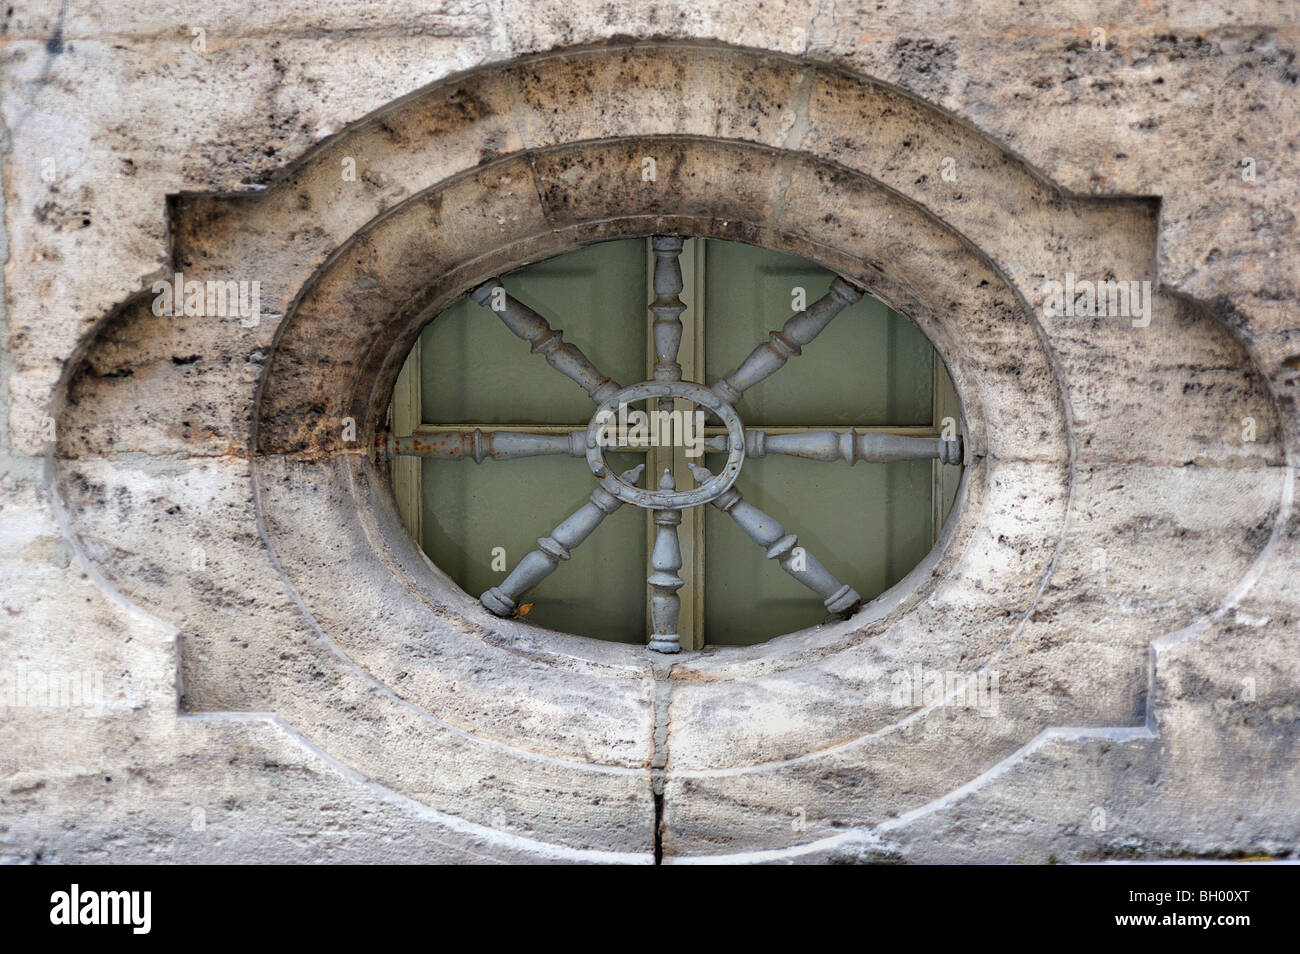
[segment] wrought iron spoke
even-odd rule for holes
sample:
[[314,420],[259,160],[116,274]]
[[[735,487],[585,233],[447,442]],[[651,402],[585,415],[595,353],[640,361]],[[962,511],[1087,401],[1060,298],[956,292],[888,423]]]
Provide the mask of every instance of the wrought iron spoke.
[[[538,540],[538,548],[524,556],[502,582],[481,594],[480,602],[491,612],[498,616],[510,616],[516,611],[519,598],[551,574],[561,562],[570,558],[571,551],[587,539],[607,516],[617,511],[623,502],[598,486],[590,497],[588,502],[555,527],[551,534]],[[622,479],[633,484],[638,481],[644,468],[642,464],[622,473]]]
[[[945,464],[961,463],[962,443],[960,437],[950,440],[872,433],[859,434],[853,431],[817,430],[795,433],[774,434],[758,429],[745,429],[746,457],[759,458],[772,454],[786,455],[822,461],[846,460],[851,465],[858,461],[879,462],[925,459],[936,459]],[[727,437],[715,436],[705,441],[706,452],[727,452]]]
[[515,335],[530,343],[532,352],[542,354],[549,364],[584,389],[597,404],[601,404],[611,395],[620,390],[620,385],[601,373],[578,347],[562,340],[562,331],[552,328],[543,317],[507,293],[498,278],[493,278],[474,290],[470,295],[477,303],[492,310]]
[[502,430],[485,431],[475,429],[399,437],[387,436],[385,450],[388,457],[409,456],[433,459],[468,460],[480,463],[487,459],[504,460],[551,455],[585,456],[586,429],[581,429],[562,434],[547,434],[525,433]]
[[[777,561],[788,574],[821,596],[828,611],[835,613],[846,612],[861,601],[860,595],[849,585],[840,583],[807,549],[798,546],[797,535],[787,533],[779,522],[742,498],[741,494],[733,485],[710,503],[730,516],[751,539],[766,549],[766,556]],[[714,476],[707,468],[693,464],[688,464],[697,482],[702,482]]]
[[837,276],[831,283],[828,293],[806,309],[787,320],[781,330],[770,332],[769,340],[757,346],[732,374],[713,385],[713,391],[729,404],[734,404],[744,392],[768,377],[784,366],[790,357],[801,354],[802,348],[823,331],[841,310],[862,298],[864,292]]
[[655,352],[653,375],[657,381],[681,381],[681,366],[677,360],[684,329],[680,317],[686,308],[680,296],[684,286],[680,262],[684,241],[680,236],[656,236],[651,240],[655,259],[653,281],[655,298],[650,307],[653,314],[652,335]]
[[[649,604],[652,636],[649,649],[663,653],[676,653],[680,651],[679,621],[681,601],[676,592],[686,584],[679,574],[683,561],[678,535],[678,527],[682,520],[681,510],[655,510],[653,516],[657,533],[651,555],[652,574],[647,578],[651,591]],[[659,490],[674,490],[676,486],[670,470],[666,467],[658,482]]]

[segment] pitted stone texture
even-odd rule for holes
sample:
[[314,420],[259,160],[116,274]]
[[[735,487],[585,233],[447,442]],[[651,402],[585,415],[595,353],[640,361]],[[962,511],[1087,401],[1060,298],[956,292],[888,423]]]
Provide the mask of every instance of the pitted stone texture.
[[[974,672],[997,661],[1034,608],[1041,580],[1048,572],[1065,514],[1064,471],[1059,465],[998,462],[985,479],[990,483],[980,520],[967,543],[934,571],[939,581],[926,588],[924,599],[897,612],[835,653],[787,648],[783,640],[742,654],[715,651],[686,658],[674,666],[670,750],[672,771],[740,770],[843,745],[852,740],[892,731],[919,707],[893,703],[894,674],[918,665],[930,670]],[[1038,493],[1043,487],[1057,487],[1056,496],[1036,496],[1034,508],[1019,507],[1031,487]],[[851,631],[852,622],[835,626],[825,643],[835,646],[836,630]],[[995,575],[981,569],[992,565],[1000,567]]]
[[[38,452],[42,418],[48,411],[66,359],[118,301],[150,284],[144,279],[170,269],[165,195],[190,190],[256,190],[315,142],[419,86],[491,58],[495,39],[488,11],[481,6],[424,11],[428,29],[414,36],[402,12],[361,14],[368,28],[339,34],[352,40],[337,46],[312,12],[303,21],[292,15],[273,18],[269,33],[250,26],[247,8],[235,3],[183,17],[150,4],[132,8],[125,22],[87,10],[69,12],[58,3],[40,3],[6,22],[4,120],[9,133],[5,171],[11,239],[7,311],[14,361],[13,387],[15,435],[24,452]],[[194,51],[192,28],[206,29],[206,51]],[[337,50],[347,68],[334,70],[325,49]]]
[[[516,654],[464,633],[457,647],[450,633],[439,639],[431,661],[426,640],[406,664],[438,669],[437,656],[456,658],[496,690],[477,691],[469,681],[432,686],[373,657],[356,660],[318,628],[335,620],[304,619],[260,541],[252,508],[247,460],[206,459],[157,465],[139,454],[77,459],[68,485],[69,505],[87,553],[125,592],[178,626],[183,654],[181,704],[187,709],[275,712],[290,729],[365,777],[412,800],[484,827],[501,811],[546,843],[606,851],[650,851],[652,816],[647,776],[652,731],[647,700],[651,680],[633,670],[625,676],[644,688],[621,697],[595,685],[587,690],[592,700],[609,700],[615,709],[586,706],[587,724],[551,718],[554,703],[540,687],[549,672],[524,660],[519,684],[507,686]],[[338,550],[319,531],[330,518],[300,508],[294,515],[312,538],[311,562],[326,573],[331,591],[345,601],[350,592],[328,561]],[[366,619],[354,608],[346,623],[372,644],[361,649],[382,653],[372,634],[393,631],[397,621]],[[622,751],[603,752],[590,743],[605,734],[622,740]],[[590,815],[594,802],[608,817],[585,828],[575,819]],[[284,476],[316,495],[309,474],[291,473]],[[520,710],[530,698],[540,706],[531,716]],[[358,587],[375,573],[352,571]],[[495,712],[487,699],[495,694],[501,700]],[[623,697],[632,709],[616,708]]]
[[[351,483],[386,479],[374,473],[350,473],[338,464],[306,465],[275,458],[263,461],[262,504],[278,558],[297,592],[330,596],[309,601],[313,619],[346,658],[405,699],[477,736],[554,759],[631,768],[648,766],[651,756],[650,659],[618,653],[611,645],[573,637],[569,665],[559,672],[537,659],[515,656],[509,652],[511,622],[498,620],[444,579],[429,588],[424,600],[411,601],[394,569],[380,560],[383,551],[368,553],[356,547],[356,540],[381,534],[368,513],[355,510]],[[586,701],[560,721],[553,716],[568,699]],[[390,546],[408,548],[406,558],[417,557],[413,542],[397,537]],[[338,514],[350,512],[350,518],[340,524]],[[620,680],[632,683],[628,691],[617,685]],[[290,493],[288,487],[305,489],[306,494]],[[554,684],[557,699],[544,687]]]
[[[183,716],[145,727],[139,713],[130,716],[30,715],[25,721],[27,738],[62,738],[61,748],[26,744],[11,724],[0,724],[5,782],[0,801],[10,821],[0,835],[0,856],[9,862],[66,864],[277,863],[427,863],[431,857],[450,863],[654,863],[651,851],[615,852],[567,848],[538,839],[532,819],[502,800],[483,825],[442,813],[370,782],[325,755],[279,720],[262,715]],[[63,754],[74,746],[84,753],[74,762]]]
[[[96,347],[69,386],[63,426],[58,429],[58,454],[62,459],[107,453],[186,457],[211,457],[245,455],[253,394],[272,344],[276,323],[269,319],[247,328],[238,317],[154,315],[151,297],[133,300],[107,323]],[[204,273],[189,272],[185,280],[206,280]]]
[[[301,561],[281,576],[257,529],[248,447],[259,373],[278,350],[278,325],[336,248],[364,249],[367,224],[457,172],[480,176],[526,148],[558,158],[575,136],[595,141],[665,135],[733,139],[800,157],[783,175],[722,184],[752,219],[645,206],[640,224],[592,220],[571,167],[530,165],[541,223],[533,241],[500,246],[492,266],[510,266],[599,238],[677,229],[757,242],[808,256],[865,283],[915,319],[945,353],[965,397],[973,446],[1005,453],[1009,466],[1065,472],[1065,490],[1030,483],[1019,520],[1041,538],[993,535],[999,490],[972,473],[945,549],[859,618],[730,656],[685,660],[655,714],[672,743],[650,757],[667,767],[663,839],[668,858],[771,849],[770,858],[1044,860],[1142,853],[1294,849],[1294,739],[1297,533],[1280,530],[1293,479],[1278,444],[1297,437],[1293,186],[1294,40],[1282,14],[1254,13],[1272,26],[1237,26],[1235,13],[1126,10],[1111,50],[1095,54],[1074,15],[993,5],[978,18],[944,5],[643,5],[611,19],[590,5],[351,10],[311,7],[315,32],[293,30],[294,11],[221,17],[242,27],[191,56],[188,25],[136,7],[105,41],[97,12],[77,11],[60,27],[58,4],[19,13],[6,28],[6,282],[8,431],[24,453],[44,452],[45,414],[59,414],[58,489],[68,497],[70,527],[58,525],[55,494],[34,491],[35,460],[4,462],[4,517],[21,544],[7,564],[5,658],[108,666],[119,673],[119,711],[100,721],[10,709],[2,723],[9,746],[6,855],[30,858],[43,842],[62,859],[345,857],[347,838],[323,832],[309,849],[313,821],[289,799],[250,809],[268,788],[338,805],[371,859],[408,857],[373,836],[398,831],[429,858],[649,859],[652,778],[630,758],[594,815],[580,805],[589,771],[514,770],[459,736],[421,747],[422,724],[323,644],[290,592],[317,572],[307,546],[285,547]],[[959,657],[963,633],[941,628],[932,576],[969,594],[969,621],[1037,580],[1043,595],[999,660],[1009,680],[998,718],[940,709],[916,721],[915,738],[869,753],[804,759],[768,787],[706,764],[694,775],[673,765],[707,743],[709,728],[682,714],[719,677],[787,680],[799,652],[832,674],[831,653],[887,642],[891,627]],[[1149,337],[1121,322],[1044,320],[1039,288],[1066,269],[1163,281]],[[263,278],[262,325],[161,319],[122,300],[180,267],[192,278]],[[568,53],[472,75],[391,106],[273,176],[310,144],[438,76],[515,52],[606,40],[613,33],[740,41],[769,50],[756,56],[702,45]],[[477,657],[593,673],[638,670],[627,655],[484,619]],[[470,284],[482,263],[464,263],[421,299],[416,271],[390,341],[353,353],[351,408],[377,409],[420,312]],[[408,627],[410,604],[452,606],[411,546],[387,548],[392,505],[368,490],[373,526],[336,526],[409,595],[397,613],[367,617]],[[893,191],[896,205],[934,217],[972,246],[950,258],[938,287],[974,286],[944,296],[911,256],[944,230],[896,221],[903,243],[858,203]],[[183,812],[204,788],[240,805],[225,839],[176,838],[171,792]],[[285,722],[216,731],[175,716],[177,671],[200,708],[274,707]],[[613,680],[638,726],[610,720],[630,740],[652,725],[648,674]],[[177,776],[175,765],[204,766],[194,785],[121,790],[98,778]],[[266,185],[266,193],[245,199],[181,198],[168,231],[162,194]],[[1038,170],[1077,193],[1160,196],[1158,225],[1151,200],[1093,203],[1057,193]],[[830,188],[855,200],[820,206],[821,224],[791,227],[790,209],[814,209]],[[409,763],[447,757],[459,765],[399,778],[383,757]],[[325,719],[291,687],[313,679],[336,712]],[[881,715],[880,687],[846,657],[845,670]],[[1022,743],[1028,732],[1071,717],[1092,727]],[[832,689],[818,689],[810,726],[844,708]],[[989,272],[995,311],[960,313]],[[1098,805],[1122,820],[1101,836],[1081,828]],[[800,758],[786,705],[778,757]],[[194,541],[223,555],[194,580]],[[955,361],[964,339],[1005,357]],[[780,714],[778,700],[737,693],[738,705]],[[89,800],[109,805],[94,828],[76,827]],[[1024,377],[1019,407],[989,382]],[[379,653],[377,670],[419,645],[406,639]],[[364,631],[338,613],[338,631],[364,649]],[[287,835],[257,844],[246,833],[259,823]],[[472,704],[457,716],[493,726],[490,711]],[[1248,148],[1260,175],[1244,183],[1238,165]],[[739,718],[720,727],[753,745]],[[832,71],[791,58],[808,50]]]

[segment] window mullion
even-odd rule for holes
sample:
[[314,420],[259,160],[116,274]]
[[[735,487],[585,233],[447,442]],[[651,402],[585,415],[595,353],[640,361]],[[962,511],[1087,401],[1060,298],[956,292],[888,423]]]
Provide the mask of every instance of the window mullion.
[[[703,647],[704,527],[704,508],[692,507],[682,511],[682,522],[678,529],[683,564],[678,573],[687,583],[678,593],[681,603],[678,627],[682,649],[698,649]],[[682,313],[683,335],[678,356],[684,381],[704,381],[704,330],[703,323],[704,239],[686,239],[679,261],[682,270],[683,290],[680,296],[687,309]],[[688,489],[696,486],[682,447],[650,447],[647,452],[647,486],[656,486],[658,477],[665,468],[670,468],[678,488]],[[653,313],[646,309],[647,379],[652,378],[655,352],[652,333]],[[654,258],[651,240],[646,239],[647,304],[654,299],[653,280]],[[656,533],[652,511],[647,510],[647,574]],[[675,409],[690,413],[695,408],[679,400]],[[647,612],[647,639],[650,631],[650,616]]]

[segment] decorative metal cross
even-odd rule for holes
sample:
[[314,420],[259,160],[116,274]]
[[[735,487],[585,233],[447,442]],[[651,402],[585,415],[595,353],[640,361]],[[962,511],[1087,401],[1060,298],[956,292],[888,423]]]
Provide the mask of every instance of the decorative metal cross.
[[[601,373],[580,349],[569,342],[540,315],[508,294],[498,278],[489,280],[470,293],[473,300],[495,312],[505,325],[558,371],[586,390],[598,408],[587,428],[556,435],[474,430],[413,437],[385,437],[383,451],[389,457],[407,455],[445,459],[500,460],[559,454],[585,458],[598,483],[588,502],[554,528],[502,581],[479,597],[484,606],[499,617],[515,615],[521,597],[549,575],[624,502],[652,511],[656,531],[648,580],[652,651],[680,652],[679,620],[682,556],[678,535],[682,509],[710,504],[727,514],[791,576],[818,594],[829,613],[847,613],[862,601],[851,585],[841,583],[773,518],[745,500],[734,486],[745,458],[781,454],[822,461],[937,459],[947,464],[961,461],[961,440],[825,430],[779,435],[744,427],[734,406],[742,394],[779,370],[828,326],[838,313],[861,298],[865,291],[837,276],[826,295],[789,319],[751,352],[734,372],[710,387],[682,380],[678,354],[683,334],[682,273],[679,260],[684,240],[678,236],[655,236],[652,241],[655,262],[652,336],[655,353],[652,379],[625,388]],[[694,404],[721,422],[727,433],[704,442],[705,451],[727,455],[717,474],[697,464],[687,464],[698,486],[678,491],[669,469],[659,476],[655,489],[639,487],[645,464],[616,475],[605,462],[606,450],[644,450],[636,444],[609,445],[604,428],[621,406],[653,399],[661,412],[671,413],[678,398]]]

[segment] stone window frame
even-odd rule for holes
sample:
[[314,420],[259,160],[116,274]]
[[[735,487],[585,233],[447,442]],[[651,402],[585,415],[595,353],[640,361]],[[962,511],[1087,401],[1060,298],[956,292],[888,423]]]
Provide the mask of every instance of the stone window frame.
[[[1114,356],[1161,385],[1159,355],[1126,351],[1133,341],[1101,323],[1078,329],[1044,316],[1039,289],[1046,276],[1121,268],[1156,283],[1158,202],[1069,196],[1039,177],[1009,151],[938,109],[857,74],[796,58],[699,44],[637,44],[550,53],[453,76],[374,114],[320,145],[257,196],[179,195],[171,203],[173,262],[199,280],[263,280],[261,324],[151,316],[146,295],[124,303],[70,368],[52,467],[68,530],[109,584],[179,628],[180,699],[188,712],[261,712],[348,771],[481,837],[562,857],[627,861],[691,854],[786,858],[866,846],[978,789],[982,780],[1060,740],[1139,744],[1158,737],[1156,657],[1200,632],[1185,605],[1130,587],[1120,608],[1088,600],[1087,549],[1130,512],[1112,494],[1116,471],[1139,489],[1222,494],[1213,514],[1241,544],[1228,551],[1187,538],[1198,566],[1196,612],[1217,620],[1251,584],[1278,537],[1289,508],[1273,401],[1225,323],[1193,302],[1161,292],[1171,355],[1242,353],[1230,407],[1259,416],[1261,440],[1249,446],[1216,445],[1228,466],[1170,471],[1202,449],[1205,429],[1177,432],[1087,389],[1089,361]],[[533,631],[478,611],[414,548],[370,449],[402,361],[426,318],[492,274],[603,239],[674,232],[748,242],[807,258],[847,277],[916,321],[946,361],[961,399],[967,462],[956,514],[928,561],[850,621],[658,667],[639,649]],[[883,676],[916,664],[973,673],[1009,667],[1000,719],[923,703],[899,712]],[[1038,642],[1063,637],[1082,692],[1054,692],[1036,667]],[[142,479],[129,457],[139,434],[175,463]],[[201,574],[187,569],[195,542],[221,537],[228,558]],[[172,504],[139,526],[115,519],[140,494]],[[178,396],[209,411],[199,434],[172,426]],[[648,149],[662,159],[658,184],[627,188]],[[203,370],[173,364],[168,341],[205,349]],[[944,158],[960,157],[958,182],[941,179]],[[802,831],[790,828],[791,811],[815,805]],[[139,375],[113,374],[127,360]],[[339,177],[345,159],[360,176]]]
[[[1033,580],[1049,567],[1056,538],[1026,538],[1013,506],[1023,506],[1049,519],[1062,519],[1068,469],[1063,427],[1029,424],[1036,411],[1053,422],[1061,411],[1056,389],[1037,390],[1054,371],[1015,292],[961,239],[875,185],[846,178],[832,165],[747,144],[664,136],[563,145],[481,165],[389,211],[376,225],[386,236],[359,233],[294,307],[264,378],[255,477],[270,547],[299,598],[342,654],[385,686],[404,679],[414,699],[453,676],[446,669],[424,672],[413,662],[431,643],[452,656],[462,638],[499,650],[490,687],[478,683],[471,696],[483,713],[518,709],[521,696],[545,707],[565,698],[564,730],[544,743],[554,753],[579,744],[584,786],[610,792],[606,768],[639,761],[627,742],[668,716],[663,707],[640,696],[647,667],[640,647],[609,646],[492,617],[430,564],[405,533],[384,473],[369,454],[402,358],[427,319],[492,275],[586,242],[669,232],[754,242],[808,258],[846,276],[918,322],[948,365],[962,403],[968,473],[941,542],[908,577],[849,620],[772,640],[759,647],[702,654],[672,672],[674,684],[696,672],[743,713],[755,679],[819,668],[863,652],[907,653],[912,643],[935,665],[933,638],[918,640],[912,628],[974,612],[984,624],[959,643],[946,642],[947,669],[976,668],[995,658],[1033,607],[1039,589],[1026,590],[1016,611],[971,604],[982,569],[962,569],[982,535],[990,533],[1030,557]],[[736,181],[786,178],[803,197],[786,208],[808,217],[807,231],[824,231],[827,211],[848,207],[870,218],[842,226],[860,242],[888,221],[899,231],[915,230],[906,256],[898,248],[846,253],[790,230],[764,228],[750,196],[730,190]],[[792,744],[837,748],[898,731],[899,721],[886,715],[862,733],[862,701],[846,701],[819,715],[814,736],[798,718],[771,727],[777,735],[745,729],[739,747],[735,724],[715,719],[716,739],[733,757],[758,767]],[[515,221],[527,214],[517,206],[558,185],[575,162],[587,171],[572,201],[590,201],[590,218],[538,221],[540,231],[518,241],[478,227],[484,221]],[[611,214],[624,177],[653,148],[674,172],[671,200],[685,212]],[[363,355],[342,370],[348,379],[304,377],[276,360],[309,353]],[[956,343],[939,310],[960,299],[985,337]],[[678,747],[676,786],[712,778],[717,755],[704,750],[695,760]],[[435,206],[473,220],[467,234],[433,234],[424,225]],[[321,547],[350,554],[348,572],[368,583],[338,591],[340,567],[321,564]],[[321,423],[346,417],[358,422],[358,449],[339,453],[337,430]],[[455,247],[467,263],[453,268],[420,235]],[[382,355],[343,340],[362,329],[384,343]],[[383,620],[385,640],[343,622],[357,617]],[[405,306],[353,294],[378,287],[400,295]],[[990,458],[1002,473],[1026,467],[1033,474],[989,483]],[[882,714],[887,687],[878,683],[866,711]],[[1059,434],[1059,450],[1043,463],[1044,433]],[[514,729],[502,742],[534,751],[539,739],[517,737]],[[958,752],[970,744],[964,733],[949,730],[949,744]],[[341,524],[345,536],[322,541],[320,527]],[[645,709],[612,718],[609,701]],[[940,584],[959,581],[960,594],[939,600]],[[1011,522],[999,532],[988,526],[990,509]],[[326,393],[339,401],[322,413],[311,409]],[[521,772],[512,784],[544,784]],[[303,509],[320,500],[332,501],[328,510]],[[984,728],[975,721],[965,729],[978,737]],[[410,276],[409,292],[399,286],[398,276]],[[654,793],[654,758],[646,768]]]

